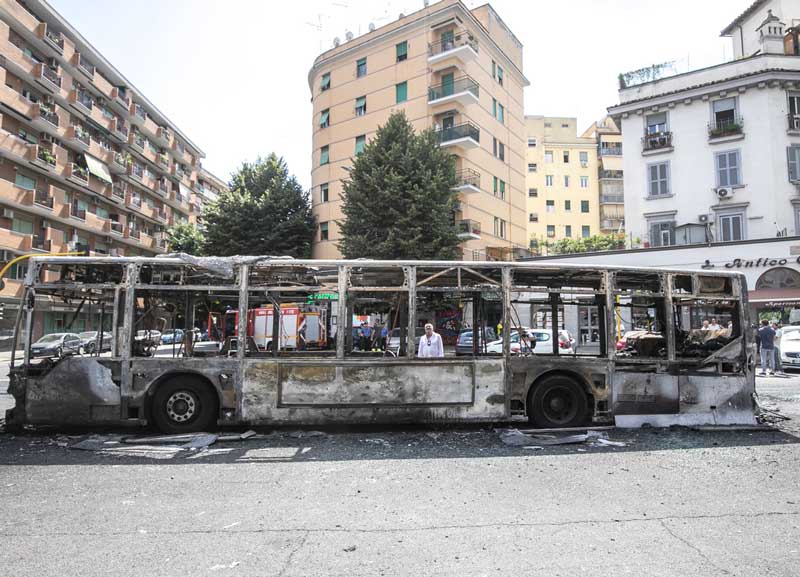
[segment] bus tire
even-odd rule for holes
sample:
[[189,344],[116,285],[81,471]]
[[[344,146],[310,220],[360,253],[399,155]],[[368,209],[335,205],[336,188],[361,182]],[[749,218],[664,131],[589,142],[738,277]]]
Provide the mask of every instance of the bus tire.
[[584,425],[588,419],[588,401],[587,396],[581,384],[571,377],[563,375],[552,375],[545,378],[531,387],[528,396],[528,405],[527,410],[529,419],[534,426],[545,428],[559,428],[578,427]]
[[159,385],[152,399],[151,412],[153,422],[158,430],[166,434],[176,434],[205,431],[210,430],[215,426],[218,414],[218,400],[215,392],[211,386],[199,379],[188,376],[177,376]]

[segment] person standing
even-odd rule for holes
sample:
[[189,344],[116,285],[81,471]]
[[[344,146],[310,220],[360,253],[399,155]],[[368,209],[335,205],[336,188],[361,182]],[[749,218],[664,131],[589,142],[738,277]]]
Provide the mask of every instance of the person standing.
[[443,343],[440,335],[434,332],[432,323],[427,323],[425,326],[425,334],[421,337],[417,356],[421,358],[443,358],[444,356]]
[[369,351],[370,349],[372,333],[372,329],[367,322],[363,322],[361,327],[362,341],[362,351]]
[[774,346],[774,361],[776,373],[783,373],[783,369],[782,365],[780,345],[781,345],[782,329],[782,323],[779,321],[773,321],[773,330],[775,331]]
[[709,326],[708,329],[713,331],[717,331],[721,330],[721,326],[718,323],[716,318],[712,318]]
[[502,339],[502,332],[503,328],[502,321],[499,321],[496,326],[496,335],[498,339]]
[[706,331],[709,330],[710,326],[708,319],[704,319],[701,326],[700,330]]
[[775,332],[771,327],[768,320],[765,319],[761,321],[761,327],[758,332],[759,339],[761,344],[760,350],[761,370],[760,375],[767,375],[767,366],[769,366],[769,374],[774,374],[775,367],[774,358],[774,348]]
[[381,350],[385,352],[387,348],[389,331],[387,325],[385,324],[381,327],[380,334],[380,346]]

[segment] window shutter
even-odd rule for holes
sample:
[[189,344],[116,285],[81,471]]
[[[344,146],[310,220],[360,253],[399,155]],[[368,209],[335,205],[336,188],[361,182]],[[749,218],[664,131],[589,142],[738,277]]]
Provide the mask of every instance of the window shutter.
[[356,100],[356,105],[355,103],[356,108],[360,108],[366,106],[366,96],[361,96],[363,97],[358,97]]
[[729,178],[729,185],[736,185],[740,184],[739,167],[739,151],[735,151],[728,154]]
[[661,246],[660,241],[660,227],[658,223],[650,224],[650,231],[649,235],[650,237],[650,244],[654,247]]
[[718,180],[719,186],[728,186],[729,182],[728,175],[728,161],[727,154],[723,153],[717,155],[717,164]]
[[800,152],[800,147],[789,146],[791,147],[787,147],[787,156],[789,175],[789,181],[795,181],[800,180],[799,174],[800,174],[800,155],[797,154]]

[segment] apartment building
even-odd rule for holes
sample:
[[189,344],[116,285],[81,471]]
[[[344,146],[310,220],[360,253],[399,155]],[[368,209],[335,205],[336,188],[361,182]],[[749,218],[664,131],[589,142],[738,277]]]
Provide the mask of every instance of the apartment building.
[[[94,255],[152,255],[166,250],[164,228],[179,222],[194,222],[204,199],[204,183],[210,183],[212,191],[225,185],[201,169],[202,150],[164,115],[44,0],[0,0],[0,74],[3,78],[0,95],[0,260],[5,262],[22,253],[84,251]],[[25,266],[14,266],[0,296],[0,302],[17,305]],[[64,318],[55,313],[46,319],[46,332],[59,329]]]
[[597,146],[598,156],[599,216],[599,229],[601,234],[619,233],[624,231],[624,197],[622,155],[622,134],[612,117],[608,116],[592,124],[581,136],[595,140]]
[[756,0],[721,33],[732,40],[735,60],[681,74],[642,75],[640,70],[621,76],[620,103],[608,110],[622,128],[625,229],[634,239],[653,247],[683,244],[742,241],[800,234],[800,4],[800,0]]
[[526,175],[528,220],[528,238],[532,249],[540,249],[544,244],[567,238],[587,237],[599,233],[598,182],[598,148],[595,139],[577,135],[577,119],[573,117],[550,117],[529,115],[525,117],[526,145],[527,152]]
[[312,255],[316,258],[339,258],[337,243],[342,215],[340,194],[347,167],[392,112],[402,110],[417,131],[435,127],[442,147],[446,147],[455,157],[460,202],[455,216],[463,246],[463,258],[469,260],[508,259],[524,254],[528,245],[526,222],[523,88],[529,84],[522,72],[522,45],[489,4],[471,10],[458,0],[443,0],[354,39],[350,38],[317,57],[308,75],[313,104],[313,139],[312,198],[318,229]]

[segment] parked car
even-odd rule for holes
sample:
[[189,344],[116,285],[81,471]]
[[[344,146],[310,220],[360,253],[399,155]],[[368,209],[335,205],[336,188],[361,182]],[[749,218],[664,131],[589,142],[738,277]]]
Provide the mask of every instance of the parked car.
[[[460,332],[455,347],[455,353],[457,356],[468,355],[472,355],[474,351],[473,344],[473,340],[474,336],[473,329],[465,329]],[[484,344],[497,340],[497,336],[494,330],[490,327],[484,327],[479,333],[478,351],[481,352]]]
[[[784,327],[780,344],[781,358],[781,362],[784,368],[800,368],[800,331],[796,325],[791,327]],[[788,333],[786,329],[790,329]]]
[[[545,329],[526,329],[528,339],[521,341],[519,332],[515,330],[511,332],[510,339],[510,350],[512,354],[524,353],[545,354],[552,354],[552,332]],[[566,355],[572,355],[574,352],[568,331],[559,331],[559,354]],[[502,353],[503,342],[501,338],[493,342],[487,344],[487,352],[494,353]],[[531,344],[533,344],[533,350],[531,351]]]
[[[398,352],[400,348],[401,328],[398,327],[390,330],[387,348],[396,353]],[[415,327],[415,351],[418,350],[420,340],[425,333],[424,327]]]
[[174,330],[165,332],[161,334],[161,344],[165,345],[172,344],[178,344],[183,342],[184,335],[184,331],[181,329],[176,329]]
[[[78,334],[81,339],[83,351],[88,354],[91,354],[95,352],[98,342],[98,331],[86,331]],[[106,351],[110,351],[112,347],[112,335],[108,332],[103,332],[102,339],[101,352]]]
[[35,343],[31,344],[31,355],[34,357],[59,357],[81,353],[80,352],[82,344],[81,338],[76,334],[72,333],[53,333],[42,337]]

